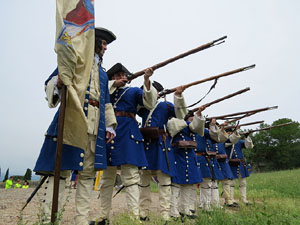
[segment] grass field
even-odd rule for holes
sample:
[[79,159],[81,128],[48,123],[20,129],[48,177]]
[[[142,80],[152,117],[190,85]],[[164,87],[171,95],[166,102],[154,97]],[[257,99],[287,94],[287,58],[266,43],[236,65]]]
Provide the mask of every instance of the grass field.
[[[172,221],[167,225],[180,224],[223,225],[227,224],[244,225],[268,225],[272,224],[277,225],[281,224],[288,225],[300,225],[300,169],[294,170],[252,174],[250,178],[247,181],[247,193],[248,198],[253,204],[249,206],[241,206],[240,208],[232,210],[226,208],[220,209],[216,209],[211,212],[204,212],[199,210],[197,219],[193,220],[186,220],[182,223],[178,221]],[[128,215],[121,215],[113,220],[113,224],[140,224],[132,222]],[[148,221],[143,224],[157,224],[155,225],[165,224],[155,215],[151,215],[149,223]],[[239,190],[235,189],[235,198],[239,200]],[[152,185],[152,190],[157,193],[157,189],[156,185]]]

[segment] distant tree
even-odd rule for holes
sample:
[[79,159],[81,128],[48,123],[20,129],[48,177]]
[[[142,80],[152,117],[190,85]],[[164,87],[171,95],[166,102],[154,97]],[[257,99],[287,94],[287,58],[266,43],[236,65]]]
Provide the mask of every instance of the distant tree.
[[6,171],[3,181],[4,183],[9,177],[9,167]]
[[30,170],[28,167],[24,176],[24,180],[28,180],[27,181],[31,180],[32,174],[31,168]]
[[17,181],[18,179],[23,180],[24,180],[24,176],[18,175],[14,175],[13,177],[13,181]]
[[[254,148],[250,150],[246,150],[245,154],[248,160],[251,161],[255,168],[262,170],[280,170],[285,169],[300,168],[300,162],[299,160],[300,156],[300,127],[298,122],[293,122],[295,123],[287,126],[281,127],[276,128],[265,131],[261,131],[253,134],[252,139],[254,144]],[[285,123],[292,122],[292,119],[282,118],[284,119],[279,119],[273,122],[271,126]],[[269,126],[266,124],[262,124],[261,128]]]

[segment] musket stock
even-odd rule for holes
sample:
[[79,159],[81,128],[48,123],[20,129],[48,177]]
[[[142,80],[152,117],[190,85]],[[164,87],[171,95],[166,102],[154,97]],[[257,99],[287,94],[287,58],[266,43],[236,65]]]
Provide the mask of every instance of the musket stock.
[[[198,52],[209,48],[220,44],[225,42],[225,40],[223,40],[227,38],[227,36],[220,37],[222,38],[217,39],[205,44],[193,49],[181,54],[169,59],[157,64],[156,64],[151,67],[154,71],[155,70],[162,67],[167,65],[168,64],[178,60],[187,56]],[[144,70],[143,70],[133,74],[128,77],[128,81],[130,81],[144,74]]]
[[[184,89],[188,88],[192,86],[207,82],[213,80],[220,79],[218,78],[224,77],[235,74],[241,72],[249,70],[254,68],[255,66],[255,64],[248,66],[239,68],[231,71],[226,72],[213,76],[197,81],[184,85],[183,84]],[[172,93],[176,91],[176,88],[171,88],[173,89],[166,89],[159,93],[159,96],[164,96],[168,94]]]

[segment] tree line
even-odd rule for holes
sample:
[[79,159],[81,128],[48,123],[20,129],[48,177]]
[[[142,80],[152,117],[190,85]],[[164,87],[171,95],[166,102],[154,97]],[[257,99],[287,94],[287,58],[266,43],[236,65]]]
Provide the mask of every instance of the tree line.
[[[271,126],[282,124],[283,123],[293,122],[293,124],[287,126],[270,129],[271,130],[260,131],[256,133],[250,134],[254,144],[254,149],[245,149],[244,153],[247,160],[253,167],[255,171],[285,170],[288,169],[300,168],[300,128],[299,123],[287,118],[283,118],[277,120],[272,123]],[[260,128],[268,127],[270,125],[266,124],[261,124]]]

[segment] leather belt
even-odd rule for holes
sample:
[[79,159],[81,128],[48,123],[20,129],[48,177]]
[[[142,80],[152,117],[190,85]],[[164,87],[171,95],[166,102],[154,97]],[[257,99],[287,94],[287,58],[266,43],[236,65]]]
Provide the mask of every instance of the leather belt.
[[196,155],[199,156],[203,156],[216,157],[216,152],[196,152]]
[[199,156],[206,156],[206,152],[196,152],[196,155]]
[[88,103],[93,106],[99,108],[99,101],[95,100],[89,99]]
[[115,116],[127,117],[135,119],[135,114],[130,112],[118,111],[116,111],[115,114]]

